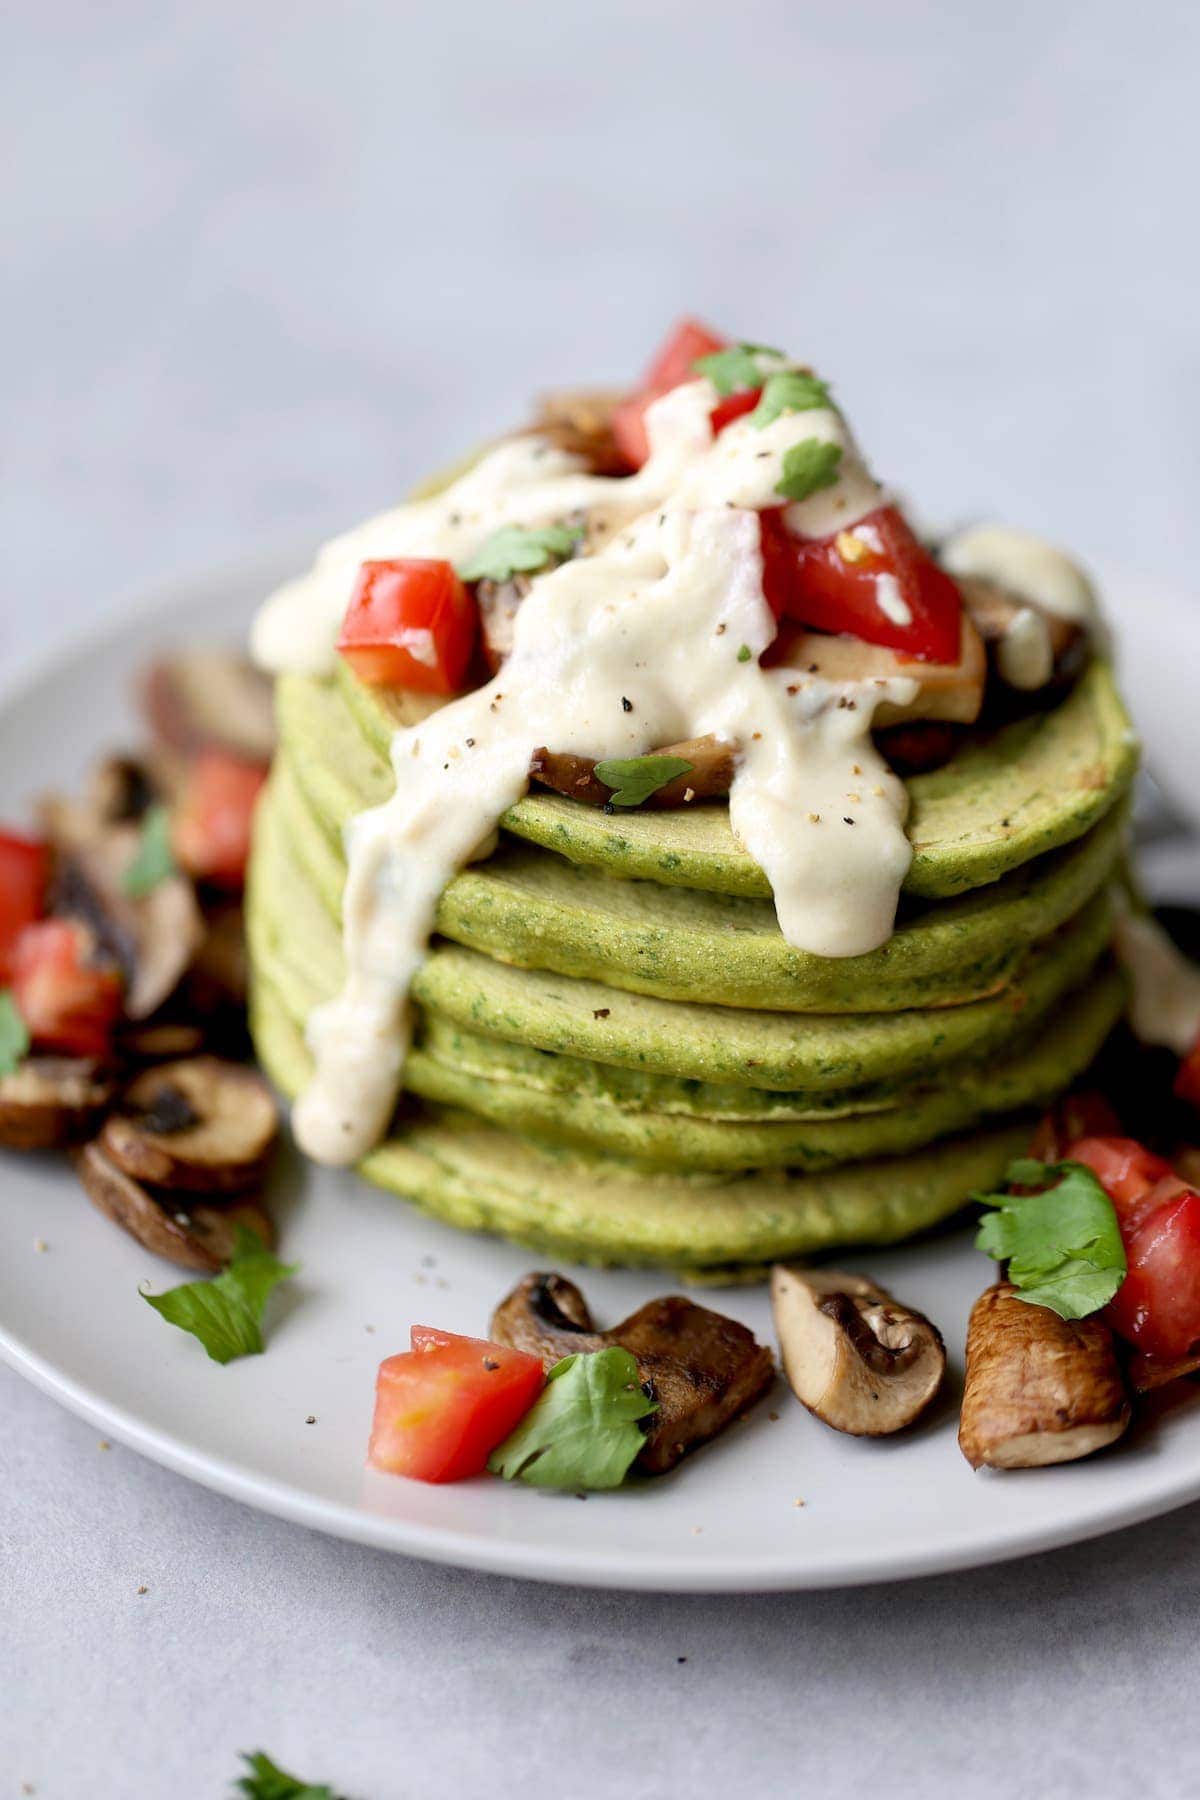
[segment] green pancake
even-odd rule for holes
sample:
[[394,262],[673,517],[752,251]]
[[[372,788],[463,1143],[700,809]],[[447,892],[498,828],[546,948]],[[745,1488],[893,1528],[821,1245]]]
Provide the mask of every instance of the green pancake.
[[[864,957],[826,958],[794,949],[782,938],[771,903],[613,877],[527,845],[502,842],[496,855],[457,874],[441,896],[435,927],[442,935],[511,965],[556,972],[662,998],[772,1011],[873,1012],[959,1004],[998,992],[1012,980],[1031,945],[1072,918],[1109,881],[1121,854],[1125,810],[1116,808],[1078,842],[1013,871],[989,887],[906,913],[888,943]],[[331,910],[338,909],[344,872],[339,851],[318,820],[286,744],[277,762],[279,804],[294,855]]]
[[[435,942],[414,983],[414,996],[433,1029],[456,1026],[518,1044],[655,1078],[655,1110],[690,1110],[717,1116],[768,1115],[777,1095],[789,1116],[845,1108],[847,1091],[871,1103],[955,1064],[997,1055],[1036,1027],[1065,993],[1080,984],[1110,940],[1112,909],[1109,895],[1102,891],[1074,920],[1034,949],[1005,993],[960,1007],[875,1015],[792,1015],[669,1002],[540,971],[518,970],[460,946]],[[284,833],[276,794],[287,774],[279,769],[259,809],[248,917],[254,955],[270,961],[295,1018],[339,988],[345,973],[340,937],[330,915],[301,873]]]
[[[993,1187],[1028,1142],[1030,1121],[1019,1119],[913,1155],[795,1178],[779,1171],[719,1182],[656,1175],[513,1136],[464,1115],[434,1110],[413,1120],[359,1165],[363,1176],[459,1229],[494,1231],[550,1255],[591,1263],[652,1264],[696,1270],[754,1264],[853,1243],[891,1243],[942,1221],[962,1206],[972,1190]],[[256,977],[252,997],[252,1027],[262,1064],[281,1091],[294,1097],[312,1072],[301,1036],[267,983]]]
[[[1138,757],[1137,741],[1107,663],[1097,659],[1056,707],[969,743],[939,770],[907,781],[911,807],[907,828],[914,852],[904,891],[925,898],[947,897],[994,881],[1012,869],[1082,836],[1109,811],[1131,784]],[[732,838],[726,805],[713,803],[692,809],[631,810],[609,814],[554,794],[530,794],[503,816],[503,828],[574,861],[626,876],[738,896],[770,897],[766,876]],[[279,684],[280,735],[302,761],[318,760],[322,771],[300,772],[306,783],[336,774],[348,797],[341,803],[331,794],[319,809],[337,822],[386,796],[393,783],[388,753],[393,732],[428,709],[413,698],[367,688],[342,664],[333,685],[288,676]]]

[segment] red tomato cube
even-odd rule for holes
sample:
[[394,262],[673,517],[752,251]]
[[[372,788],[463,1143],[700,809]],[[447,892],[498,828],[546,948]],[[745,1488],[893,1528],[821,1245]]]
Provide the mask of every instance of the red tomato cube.
[[1106,1312],[1112,1327],[1148,1356],[1165,1360],[1182,1358],[1200,1338],[1200,1195],[1189,1189],[1180,1192],[1173,1176],[1169,1180],[1173,1192],[1141,1217],[1136,1229],[1124,1235],[1128,1267],[1127,1277]]
[[375,1469],[435,1483],[449,1482],[482,1473],[492,1450],[508,1436],[536,1399],[545,1381],[541,1359],[500,1345],[423,1326],[414,1326],[411,1334],[412,1350],[386,1359],[378,1371],[374,1420],[367,1460]]
[[[644,417],[649,406],[662,395],[699,375],[694,365],[699,358],[726,348],[728,342],[694,319],[684,317],[672,328],[650,365],[640,387],[614,406],[611,422],[616,445],[632,468],[641,468],[650,453]],[[714,435],[758,403],[760,389],[721,398],[711,415]]]
[[122,978],[114,965],[91,962],[92,938],[86,927],[74,921],[54,918],[27,927],[18,939],[12,960],[11,992],[35,1046],[69,1055],[100,1057],[108,1054],[113,1029],[122,1007]]
[[343,623],[337,648],[363,682],[373,686],[389,686],[430,693],[450,694],[460,690],[474,649],[478,620],[476,602],[449,562],[435,559],[407,558],[362,563]]
[[250,852],[254,810],[268,772],[262,765],[241,760],[226,751],[211,749],[199,752],[188,771],[171,826],[172,849],[180,866],[195,878],[235,890],[243,885]]
[[1145,1200],[1159,1181],[1172,1175],[1170,1164],[1134,1139],[1112,1136],[1088,1136],[1076,1140],[1066,1151],[1064,1160],[1081,1163],[1092,1170],[1113,1202],[1123,1233],[1135,1229],[1145,1210]]
[[49,873],[49,853],[46,845],[15,834],[0,833],[0,986],[9,982],[16,943],[22,931],[42,915]]

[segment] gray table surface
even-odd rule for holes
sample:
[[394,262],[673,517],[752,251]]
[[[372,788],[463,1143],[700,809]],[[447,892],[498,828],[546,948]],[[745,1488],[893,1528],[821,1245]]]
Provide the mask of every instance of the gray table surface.
[[[994,511],[1167,579],[1194,567],[1199,549],[1195,206],[1200,15],[1184,4],[786,4],[614,0],[594,6],[210,3],[184,12],[138,0],[56,0],[11,11],[0,51],[4,276],[2,665],[44,650],[162,574],[348,520],[388,500],[421,468],[521,413],[528,384],[623,376],[685,306],[750,335],[803,350],[833,376],[878,465],[937,517]],[[216,1800],[252,1746],[361,1800],[524,1792],[552,1781],[574,1796],[763,1795],[872,1778],[897,1796],[1195,1792],[1200,1764],[1188,1695],[1199,1666],[1200,1510],[1007,1568],[867,1591],[748,1599],[655,1598],[554,1590],[426,1567],[307,1534],[206,1493],[114,1446],[5,1372],[0,1373],[0,1795]]]

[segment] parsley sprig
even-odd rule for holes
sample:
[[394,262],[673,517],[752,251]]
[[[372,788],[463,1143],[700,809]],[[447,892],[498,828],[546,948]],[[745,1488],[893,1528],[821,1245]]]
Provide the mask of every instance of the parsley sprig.
[[542,1393],[514,1431],[492,1454],[487,1467],[505,1479],[520,1479],[536,1486],[574,1490],[613,1489],[622,1483],[646,1440],[641,1422],[658,1409],[642,1388],[637,1362],[630,1351],[614,1346],[600,1351],[567,1356],[551,1370]]
[[14,1073],[28,1053],[30,1046],[29,1032],[10,991],[0,989],[0,1077]]
[[339,1800],[327,1784],[313,1785],[289,1774],[278,1767],[264,1752],[241,1753],[249,1772],[235,1783],[236,1791],[247,1800]]
[[702,356],[693,362],[693,368],[712,382],[719,395],[726,396],[760,387],[764,379],[757,359],[761,355],[779,358],[783,353],[767,346],[743,342],[725,349]]
[[157,803],[148,808],[142,820],[140,836],[134,857],[125,870],[121,880],[123,891],[131,898],[143,898],[175,873],[177,869],[171,843],[169,808]]
[[792,501],[803,501],[815,493],[836,484],[843,451],[840,445],[811,438],[789,447],[783,455],[781,479],[775,485],[775,492]]
[[486,579],[503,583],[519,573],[534,573],[553,563],[565,561],[572,556],[584,533],[582,525],[571,527],[553,524],[533,529],[512,525],[500,526],[475,554],[457,567],[458,576],[466,583]]
[[761,430],[783,414],[831,408],[832,402],[828,385],[808,370],[783,370],[770,375],[765,382],[759,404],[750,415],[750,423]]
[[647,755],[639,757],[601,760],[595,764],[595,775],[600,782],[611,789],[610,805],[627,808],[639,806],[656,792],[674,780],[692,771],[694,765],[679,757]]
[[267,1300],[276,1285],[298,1273],[299,1264],[285,1265],[269,1252],[257,1234],[238,1226],[235,1237],[235,1253],[227,1268],[214,1278],[183,1284],[156,1296],[142,1290],[142,1298],[172,1324],[198,1338],[211,1359],[223,1365],[244,1356],[260,1354],[264,1351],[261,1322]]
[[1126,1276],[1126,1258],[1114,1207],[1094,1172],[1080,1163],[1046,1164],[1033,1159],[1022,1159],[1009,1166],[1007,1188],[1039,1189],[1035,1192],[975,1194],[971,1198],[993,1210],[982,1220],[975,1246],[1008,1266],[1008,1275],[1020,1299],[1047,1307],[1065,1319],[1081,1318],[1099,1310],[1113,1298]]

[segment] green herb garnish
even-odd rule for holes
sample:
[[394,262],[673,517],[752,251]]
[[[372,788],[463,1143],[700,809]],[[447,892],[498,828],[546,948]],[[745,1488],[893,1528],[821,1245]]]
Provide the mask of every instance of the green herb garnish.
[[552,563],[564,561],[571,557],[583,534],[583,527],[552,525],[529,530],[512,524],[498,529],[473,556],[456,568],[462,581],[471,582],[486,579],[502,583],[518,573],[534,573]]
[[995,1210],[982,1220],[975,1245],[998,1261],[1008,1261],[1008,1275],[1022,1300],[1049,1308],[1064,1319],[1081,1318],[1099,1310],[1115,1295],[1126,1275],[1126,1258],[1113,1204],[1093,1171],[1080,1163],[1048,1164],[1023,1158],[1010,1166],[1006,1178],[1009,1188],[1051,1183],[1043,1191],[1026,1194],[974,1194],[971,1198]]
[[131,898],[142,898],[178,871],[171,845],[169,809],[161,804],[155,804],[147,810],[142,821],[140,837],[134,857],[123,873],[121,884],[124,893]]
[[596,778],[612,790],[609,803],[621,807],[635,807],[677,778],[691,772],[694,765],[678,757],[649,755],[640,757],[605,760],[595,763]]
[[299,1264],[285,1265],[269,1252],[258,1235],[239,1226],[236,1230],[234,1255],[228,1267],[211,1280],[186,1283],[157,1296],[143,1292],[142,1298],[172,1324],[198,1338],[209,1356],[220,1364],[264,1351],[261,1321],[267,1299],[276,1285],[298,1273]]
[[250,1772],[235,1783],[236,1790],[248,1800],[337,1800],[330,1787],[324,1784],[318,1786],[304,1782],[280,1769],[266,1754],[261,1752],[242,1753],[242,1759]]
[[809,371],[785,370],[770,375],[765,382],[761,399],[753,412],[749,415],[751,423],[761,429],[783,414],[830,408],[832,404],[828,385]]
[[744,663],[750,661],[753,653],[749,645],[743,644],[739,648],[737,654],[737,662]]
[[763,384],[763,376],[756,361],[759,355],[778,357],[783,353],[766,346],[747,343],[741,343],[723,350],[702,356],[694,361],[693,368],[711,381],[720,395],[727,396],[737,392],[755,389]]
[[0,991],[0,1076],[6,1076],[15,1072],[28,1052],[30,1045],[29,1032],[11,993],[6,989]]
[[783,454],[782,477],[773,490],[791,501],[801,501],[818,491],[836,484],[842,455],[842,446],[812,438],[792,446]]
[[637,1361],[627,1349],[612,1347],[601,1351],[567,1356],[550,1371],[544,1391],[512,1434],[492,1453],[487,1467],[505,1479],[521,1479],[537,1486],[575,1490],[615,1488],[621,1484],[646,1440],[640,1422],[658,1409],[641,1387]]

